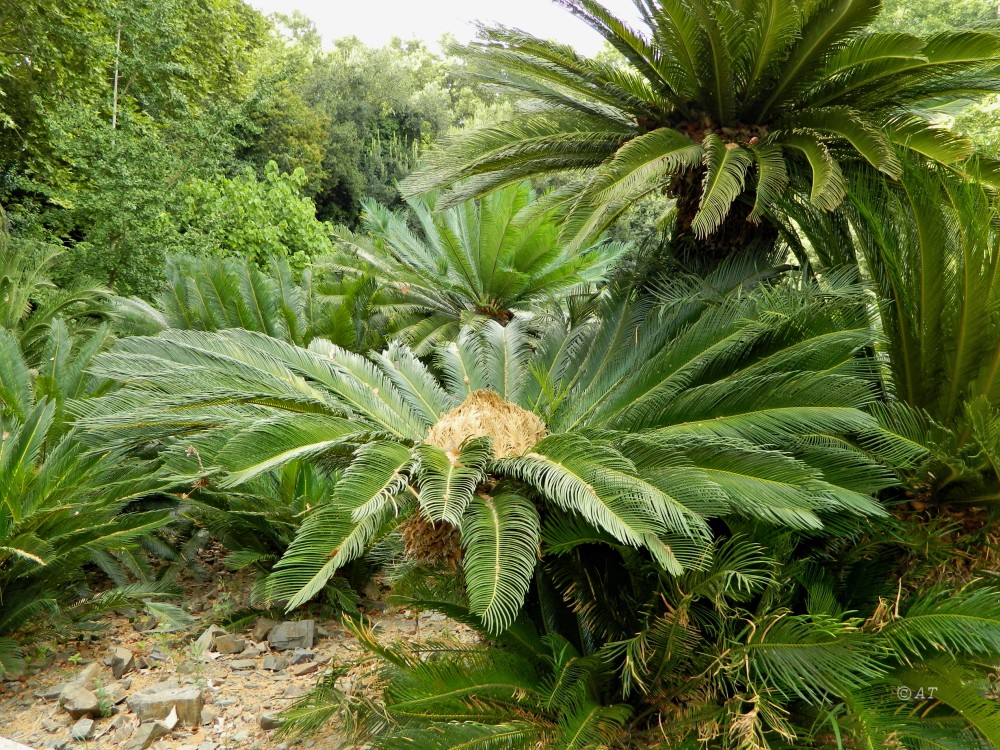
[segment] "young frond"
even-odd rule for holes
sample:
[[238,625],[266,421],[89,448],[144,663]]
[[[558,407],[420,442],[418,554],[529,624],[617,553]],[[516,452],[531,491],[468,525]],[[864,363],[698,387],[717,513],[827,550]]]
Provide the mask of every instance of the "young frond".
[[753,153],[734,144],[727,144],[713,134],[705,138],[705,172],[699,209],[691,226],[697,237],[703,238],[715,231],[723,222],[732,205],[744,189],[747,172],[753,161]]
[[499,633],[509,627],[521,610],[533,576],[539,549],[540,524],[537,511],[529,500],[517,494],[507,493],[492,497],[480,494],[471,500],[462,523],[462,543],[465,550],[463,565],[471,609],[481,619],[488,632]]
[[419,491],[418,496],[421,510],[425,518],[432,523],[442,521],[455,526],[461,526],[463,515],[477,488],[486,478],[485,467],[493,452],[491,442],[486,438],[477,438],[466,442],[457,454],[431,444],[421,444],[413,451],[416,460],[415,475]]

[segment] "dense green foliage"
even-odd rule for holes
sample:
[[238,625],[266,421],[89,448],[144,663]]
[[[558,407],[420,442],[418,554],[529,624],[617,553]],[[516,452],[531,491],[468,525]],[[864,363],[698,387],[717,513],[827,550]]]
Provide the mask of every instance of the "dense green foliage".
[[0,201],[7,210],[17,243],[33,247],[62,245],[71,249],[56,277],[70,285],[87,280],[111,287],[118,293],[153,297],[160,285],[165,258],[176,253],[246,257],[288,256],[296,267],[330,248],[328,220],[355,225],[366,195],[393,206],[400,202],[395,182],[410,171],[422,151],[447,130],[490,116],[500,100],[451,75],[448,61],[421,45],[396,43],[378,51],[347,39],[325,52],[312,25],[300,16],[267,20],[240,0],[125,2],[118,0],[74,0],[68,4],[34,3],[21,14],[9,1],[0,5],[0,32],[5,40],[0,60]]
[[[437,350],[441,382],[407,349],[396,346],[371,361],[320,341],[304,351],[241,330],[213,336],[174,331],[152,338],[130,338],[99,359],[97,371],[128,383],[114,394],[79,405],[100,444],[126,447],[155,439],[194,445],[210,466],[228,470],[222,486],[235,486],[291,461],[307,457],[345,463],[346,473],[323,508],[310,519],[274,576],[275,600],[297,607],[316,594],[332,573],[417,508],[426,521],[448,523],[471,535],[492,516],[493,534],[526,542],[511,547],[499,578],[489,573],[495,563],[477,557],[472,544],[465,569],[470,594],[489,626],[500,630],[515,618],[530,584],[537,540],[564,524],[569,511],[624,544],[644,548],[667,570],[678,573],[709,539],[703,517],[734,514],[803,529],[818,528],[827,514],[881,514],[866,496],[892,481],[860,451],[842,444],[833,464],[816,447],[847,432],[877,434],[877,423],[860,410],[871,400],[872,390],[851,374],[853,354],[869,340],[864,314],[856,299],[816,294],[738,299],[684,327],[685,319],[618,305],[605,310],[604,322],[566,331],[555,325],[535,352],[524,325],[515,320],[504,328],[493,321],[463,330],[457,342]],[[473,413],[482,390],[537,414],[549,434],[526,455],[480,441],[432,446],[422,442],[429,428],[467,401]],[[202,432],[211,443],[224,434],[225,442],[210,453],[198,443]],[[499,485],[495,500],[473,492],[483,484]],[[539,518],[531,502],[546,503]],[[492,418],[487,401],[481,419]]]
[[637,3],[645,28],[636,32],[594,0],[564,0],[561,4],[596,30],[625,58],[620,65],[585,59],[569,48],[508,28],[483,29],[483,40],[467,53],[479,79],[525,97],[526,110],[500,123],[458,136],[407,183],[409,192],[451,186],[449,202],[480,195],[510,182],[553,172],[584,172],[556,195],[568,208],[566,239],[578,243],[607,227],[637,200],[658,191],[675,198],[675,252],[689,263],[713,264],[756,243],[773,244],[777,234],[767,230],[788,191],[804,194],[812,205],[827,212],[841,205],[847,190],[846,171],[855,163],[868,163],[892,180],[902,175],[898,151],[914,153],[963,173],[974,144],[940,126],[928,109],[997,90],[993,72],[1000,57],[1000,35],[988,29],[923,37],[867,31],[882,9],[879,0],[809,2],[668,0]]
[[[39,282],[43,269],[0,245],[0,289],[4,315],[0,333],[0,603],[0,674],[22,672],[21,645],[45,633],[66,632],[76,621],[144,600],[154,613],[175,617],[175,608],[148,599],[163,592],[154,581],[139,541],[171,520],[164,511],[130,512],[135,502],[168,486],[154,465],[113,450],[90,451],[70,425],[65,406],[71,401],[106,394],[111,384],[87,372],[95,357],[111,339],[106,325],[75,334],[69,330],[73,314],[94,300],[87,294],[54,294],[44,303],[34,296],[48,286]],[[101,572],[120,587],[93,592],[83,571],[84,565]]]
[[[380,693],[339,690],[354,664],[338,665],[286,716],[289,728],[315,729],[332,719],[364,747],[503,750],[791,750],[795,748],[982,748],[1000,746],[995,670],[1000,662],[1000,593],[989,561],[1000,492],[1000,243],[990,118],[1000,44],[992,3],[880,3],[875,0],[635,0],[646,30],[623,26],[595,0],[555,0],[602,32],[611,46],[593,59],[513,29],[487,29],[460,61],[399,40],[379,50],[346,38],[325,49],[312,23],[298,15],[265,19],[239,0],[75,0],[18,7],[0,2],[0,201],[7,210],[0,238],[0,678],[18,675],[31,640],[129,604],[178,623],[185,615],[160,599],[199,567],[194,552],[212,539],[248,582],[246,604],[263,609],[340,611],[373,662]],[[359,610],[363,582],[378,567],[402,606],[440,612],[479,633],[473,643],[382,644]],[[398,183],[406,180],[426,195],[401,200]]]
[[627,247],[619,243],[599,242],[572,252],[559,238],[561,218],[551,210],[539,210],[540,203],[528,183],[502,189],[487,197],[445,210],[435,211],[437,196],[408,201],[409,212],[393,212],[371,200],[365,202],[361,226],[357,234],[341,228],[335,237],[339,249],[330,266],[347,279],[370,279],[379,286],[383,301],[394,309],[390,322],[393,337],[403,340],[419,355],[428,354],[436,343],[456,339],[461,324],[478,315],[506,324],[516,316],[532,316],[552,310],[557,301],[573,296],[583,299],[594,294]]

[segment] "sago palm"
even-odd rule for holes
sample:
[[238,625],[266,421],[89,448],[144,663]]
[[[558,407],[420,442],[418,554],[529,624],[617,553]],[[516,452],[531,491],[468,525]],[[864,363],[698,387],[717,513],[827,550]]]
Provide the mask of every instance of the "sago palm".
[[[161,587],[126,583],[147,577],[136,541],[171,520],[164,512],[129,512],[132,502],[167,486],[157,471],[114,450],[90,451],[65,424],[65,400],[106,392],[106,386],[86,372],[92,360],[109,337],[104,329],[89,338],[75,339],[58,318],[49,324],[50,337],[41,353],[43,362],[38,370],[31,369],[13,332],[0,327],[0,675],[19,672],[22,665],[21,645],[40,635],[66,629],[78,618],[132,604],[157,593]],[[83,566],[93,565],[123,587],[94,594],[89,587]],[[177,611],[164,605],[146,602],[155,611],[175,618]]]
[[787,190],[803,192],[814,207],[827,211],[841,205],[848,187],[845,173],[855,164],[869,164],[889,181],[901,176],[900,152],[915,154],[959,172],[971,169],[992,180],[993,169],[982,162],[967,165],[973,143],[937,125],[934,107],[999,90],[1000,36],[992,29],[942,33],[927,37],[867,30],[882,8],[879,0],[635,0],[643,28],[632,29],[595,0],[555,0],[600,33],[623,57],[622,65],[585,58],[568,47],[511,28],[485,28],[467,55],[476,79],[522,96],[523,109],[506,122],[458,135],[404,185],[410,194],[463,182],[449,192],[445,206],[531,176],[567,171],[579,176],[555,200],[569,208],[565,237],[576,244],[602,229],[643,196],[660,190],[675,199],[674,248],[688,260],[710,266],[759,240],[772,245],[776,236],[770,219]]
[[528,336],[519,318],[504,327],[491,320],[464,329],[457,342],[438,348],[433,371],[401,344],[364,358],[317,339],[305,350],[245,330],[208,333],[168,331],[157,337],[126,339],[98,361],[94,371],[123,383],[114,394],[78,405],[94,444],[126,447],[157,442],[172,452],[200,451],[206,465],[196,480],[233,488],[292,461],[309,460],[343,473],[327,501],[314,508],[269,580],[269,598],[293,608],[315,596],[338,569],[397,526],[412,557],[463,569],[472,609],[496,633],[512,624],[533,584],[536,562],[569,520],[637,551],[674,575],[699,561],[710,543],[709,517],[753,518],[780,527],[812,529],[882,512],[870,495],[894,480],[856,441],[880,452],[889,440],[863,410],[876,396],[858,352],[871,342],[865,306],[851,290],[779,289],[701,305],[679,303],[663,311],[621,303],[607,307],[604,322],[551,328],[540,341]]
[[[187,518],[197,531],[190,536],[193,540],[201,531],[203,537],[217,540],[229,552],[222,561],[229,570],[247,570],[256,576],[249,603],[257,605],[267,598],[262,582],[290,546],[311,509],[324,503],[334,490],[336,478],[304,461],[297,461],[262,475],[235,488],[223,489],[208,483],[196,483],[180,492],[177,514]],[[358,597],[349,583],[358,583],[367,572],[361,561],[345,571],[346,577],[333,578],[324,590],[329,602],[341,610],[356,612]],[[171,454],[166,470],[174,476],[195,476],[204,467],[200,450]]]
[[174,257],[167,261],[163,288],[153,305],[139,298],[113,298],[112,308],[120,329],[127,333],[155,333],[169,328],[212,331],[234,328],[257,331],[297,345],[307,345],[316,335],[352,349],[372,347],[380,338],[384,315],[378,303],[378,292],[374,284],[365,278],[347,284],[320,278],[310,269],[305,269],[297,279],[285,258],[272,258],[266,272],[256,262],[235,259]]
[[37,362],[50,334],[50,328],[57,319],[71,322],[78,328],[105,316],[106,309],[102,302],[107,291],[99,287],[83,284],[70,288],[60,288],[51,281],[49,276],[60,257],[60,252],[49,250],[36,254],[25,247],[11,244],[0,226],[0,327],[12,332],[19,341],[22,352],[34,366]]
[[[919,750],[930,747],[987,748],[1000,743],[1000,722],[991,693],[991,670],[1000,651],[1000,590],[979,584],[959,590],[935,589],[913,594],[897,590],[892,565],[882,563],[888,545],[863,541],[861,522],[847,534],[782,532],[740,523],[681,576],[669,576],[627,546],[570,522],[548,534],[549,553],[540,564],[538,593],[525,613],[503,635],[492,634],[455,589],[432,579],[396,600],[406,606],[443,612],[480,630],[482,643],[382,644],[361,622],[354,626],[365,647],[379,659],[382,693],[377,700],[339,691],[336,672],[285,715],[288,730],[309,731],[332,718],[374,748],[432,750],[461,747],[518,750],[593,748],[680,750],[788,750],[805,748],[884,747]],[[888,527],[872,529],[884,539]]]
[[920,162],[907,161],[904,180],[889,186],[870,175],[856,175],[849,203],[840,217],[817,217],[786,228],[788,238],[798,235],[802,250],[821,268],[854,263],[876,292],[880,336],[878,347],[887,402],[875,411],[888,428],[929,450],[916,482],[940,501],[986,504],[1000,499],[1000,270],[1000,241],[995,200],[981,188],[924,168]]
[[618,243],[599,242],[572,251],[560,238],[560,219],[551,211],[539,211],[537,199],[529,184],[520,182],[479,200],[472,200],[445,210],[437,210],[438,195],[409,199],[407,211],[392,211],[371,200],[364,201],[361,228],[356,234],[342,227],[333,237],[340,250],[332,267],[349,278],[372,278],[394,303],[393,334],[420,354],[428,353],[437,342],[456,338],[460,325],[478,314],[505,324],[516,315],[534,314],[574,293],[587,294],[606,279],[609,268],[626,248]]

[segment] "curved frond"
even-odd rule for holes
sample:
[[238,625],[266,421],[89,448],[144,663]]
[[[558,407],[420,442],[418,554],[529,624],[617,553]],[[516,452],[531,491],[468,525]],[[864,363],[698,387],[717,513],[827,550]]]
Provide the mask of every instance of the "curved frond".
[[465,552],[463,566],[471,610],[480,617],[489,631],[498,633],[506,629],[519,614],[533,576],[538,553],[540,526],[537,512],[531,502],[518,494],[507,493],[492,497],[481,494],[472,498],[462,524],[462,542]]

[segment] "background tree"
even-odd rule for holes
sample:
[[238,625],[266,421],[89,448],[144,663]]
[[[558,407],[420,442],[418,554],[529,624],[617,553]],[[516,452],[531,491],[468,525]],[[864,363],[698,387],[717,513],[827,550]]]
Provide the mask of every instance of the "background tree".
[[356,39],[338,40],[332,49],[318,58],[303,82],[302,98],[330,123],[323,164],[324,178],[315,195],[320,218],[354,226],[361,212],[361,199],[368,197],[395,209],[402,204],[396,183],[412,170],[424,148],[455,127],[469,125],[479,117],[490,117],[491,108],[503,108],[499,96],[483,93],[451,72],[452,60],[432,53],[424,43],[395,40],[382,49],[370,49]]

